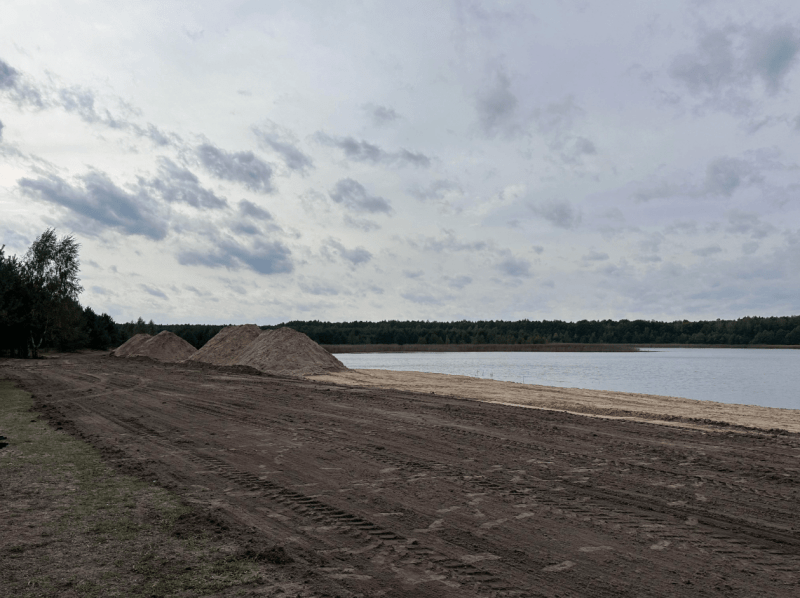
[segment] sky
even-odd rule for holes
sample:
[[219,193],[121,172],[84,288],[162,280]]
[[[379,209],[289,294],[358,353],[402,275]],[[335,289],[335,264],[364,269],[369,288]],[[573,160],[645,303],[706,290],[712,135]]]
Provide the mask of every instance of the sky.
[[291,320],[454,320],[709,319],[800,314],[800,4],[794,1],[476,1],[148,1],[134,2],[5,0],[0,21],[0,244],[19,256],[47,228],[75,236],[81,246],[81,303],[124,322],[141,317],[161,323],[278,323]]

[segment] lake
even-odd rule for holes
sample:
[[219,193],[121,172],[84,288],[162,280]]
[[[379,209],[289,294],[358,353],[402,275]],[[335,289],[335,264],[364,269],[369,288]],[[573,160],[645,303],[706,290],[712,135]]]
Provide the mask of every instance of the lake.
[[412,371],[460,375],[549,386],[631,392],[680,397],[729,403],[800,409],[800,350],[732,349],[688,349],[676,348],[623,353],[487,352],[463,353],[403,353],[335,354],[348,368]]

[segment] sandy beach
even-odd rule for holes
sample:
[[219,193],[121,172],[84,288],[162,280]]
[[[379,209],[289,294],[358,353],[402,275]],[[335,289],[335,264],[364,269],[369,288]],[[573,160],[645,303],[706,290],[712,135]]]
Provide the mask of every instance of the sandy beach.
[[347,385],[399,390],[475,399],[488,402],[538,409],[556,410],[585,415],[633,420],[644,420],[685,427],[701,428],[705,425],[725,423],[735,427],[800,432],[800,410],[795,410],[694,400],[675,397],[584,389],[551,387],[441,374],[370,369],[366,370],[350,370],[309,377],[314,380]]

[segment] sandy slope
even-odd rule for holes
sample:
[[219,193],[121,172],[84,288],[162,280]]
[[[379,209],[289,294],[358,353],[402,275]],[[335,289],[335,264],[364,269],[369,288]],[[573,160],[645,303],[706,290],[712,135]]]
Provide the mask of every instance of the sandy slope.
[[522,406],[541,409],[552,409],[597,416],[652,420],[679,425],[696,427],[710,421],[768,430],[775,429],[800,432],[800,410],[794,410],[722,403],[652,395],[531,385],[450,375],[386,370],[348,370],[309,377],[314,380],[378,388],[386,388],[472,398],[488,402]]

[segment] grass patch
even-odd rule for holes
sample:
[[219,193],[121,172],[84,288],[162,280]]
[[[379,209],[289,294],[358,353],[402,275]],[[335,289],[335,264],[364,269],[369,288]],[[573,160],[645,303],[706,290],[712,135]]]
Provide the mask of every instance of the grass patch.
[[285,584],[276,584],[264,559],[201,530],[187,533],[179,527],[182,520],[194,516],[175,494],[131,476],[121,474],[104,462],[93,447],[44,422],[31,410],[33,402],[29,394],[15,387],[12,382],[0,380],[0,437],[0,475],[0,520],[3,532],[0,544],[0,584],[4,596],[28,597],[41,596],[148,596],[264,595],[291,589]]

